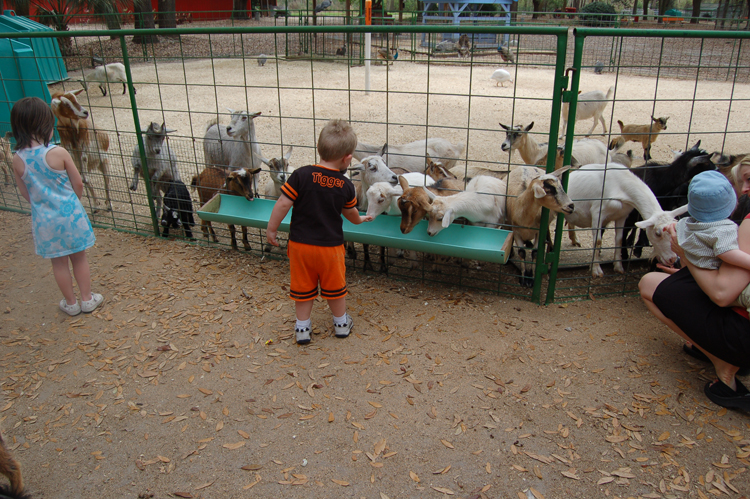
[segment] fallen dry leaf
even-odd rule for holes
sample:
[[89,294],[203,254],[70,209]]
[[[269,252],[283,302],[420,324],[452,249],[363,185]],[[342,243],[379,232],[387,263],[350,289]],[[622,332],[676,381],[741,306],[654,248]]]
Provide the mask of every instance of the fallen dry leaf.
[[431,488],[437,491],[447,495],[454,495],[454,493],[452,490],[442,487],[431,486]]
[[448,448],[452,449],[456,449],[455,448],[449,441],[442,439],[441,438],[441,443]]
[[331,481],[341,486],[348,486],[350,485],[349,482],[344,481],[335,479],[331,479]]
[[235,450],[244,446],[246,442],[244,441],[234,443],[230,444],[223,444],[222,447],[223,447],[230,450]]

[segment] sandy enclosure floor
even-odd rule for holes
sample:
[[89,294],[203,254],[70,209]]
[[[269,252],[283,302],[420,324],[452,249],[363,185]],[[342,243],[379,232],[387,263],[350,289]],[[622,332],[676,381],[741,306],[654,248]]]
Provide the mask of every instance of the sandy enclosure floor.
[[332,337],[330,313],[322,302],[314,304],[312,344],[300,348],[293,343],[294,311],[288,294],[288,264],[261,260],[255,256],[96,229],[97,245],[88,252],[95,290],[104,294],[107,302],[93,314],[69,318],[56,308],[60,297],[48,263],[33,254],[29,216],[2,211],[0,221],[6,229],[0,248],[0,301],[4,318],[0,324],[0,425],[6,440],[22,466],[26,485],[36,498],[227,498],[261,497],[308,498],[507,498],[746,497],[750,486],[750,421],[744,413],[720,410],[705,399],[702,388],[714,371],[682,354],[680,340],[649,314],[637,298],[618,298],[545,307],[441,286],[397,283],[385,278],[348,273],[349,309],[356,321],[353,335],[344,341]]

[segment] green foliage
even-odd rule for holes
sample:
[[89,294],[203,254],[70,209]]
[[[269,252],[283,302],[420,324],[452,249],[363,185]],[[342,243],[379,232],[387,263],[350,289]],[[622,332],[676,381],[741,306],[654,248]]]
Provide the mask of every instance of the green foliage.
[[613,25],[616,21],[616,9],[610,4],[597,1],[584,6],[580,11],[581,12],[580,19],[581,23],[588,26],[608,26]]

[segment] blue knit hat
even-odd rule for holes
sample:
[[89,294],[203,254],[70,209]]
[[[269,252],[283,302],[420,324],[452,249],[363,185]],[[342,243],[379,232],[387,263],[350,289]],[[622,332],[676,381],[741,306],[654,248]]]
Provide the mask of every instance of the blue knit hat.
[[708,223],[726,219],[733,213],[737,200],[737,196],[730,182],[718,171],[713,170],[700,173],[691,179],[688,190],[688,213],[699,222]]

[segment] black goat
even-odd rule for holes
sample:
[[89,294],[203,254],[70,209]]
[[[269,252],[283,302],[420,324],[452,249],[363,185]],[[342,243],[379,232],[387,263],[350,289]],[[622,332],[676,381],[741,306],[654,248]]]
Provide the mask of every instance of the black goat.
[[183,182],[178,180],[171,183],[163,198],[164,206],[161,222],[163,229],[162,237],[168,237],[170,227],[176,229],[183,228],[185,235],[189,239],[193,239],[192,228],[195,224],[193,213],[192,199],[187,188]]
[[[702,172],[717,169],[716,165],[711,161],[711,155],[704,150],[700,149],[700,140],[694,146],[679,156],[671,163],[649,161],[643,166],[631,168],[632,172],[647,184],[654,194],[663,210],[668,211],[687,204],[687,193],[690,180],[696,175]],[[625,260],[629,258],[629,248],[633,247],[635,238],[635,223],[642,219],[637,211],[633,210],[626,221],[623,236],[622,259]],[[641,231],[638,240],[633,250],[633,255],[639,259],[642,253],[642,248],[649,245],[645,231]]]

